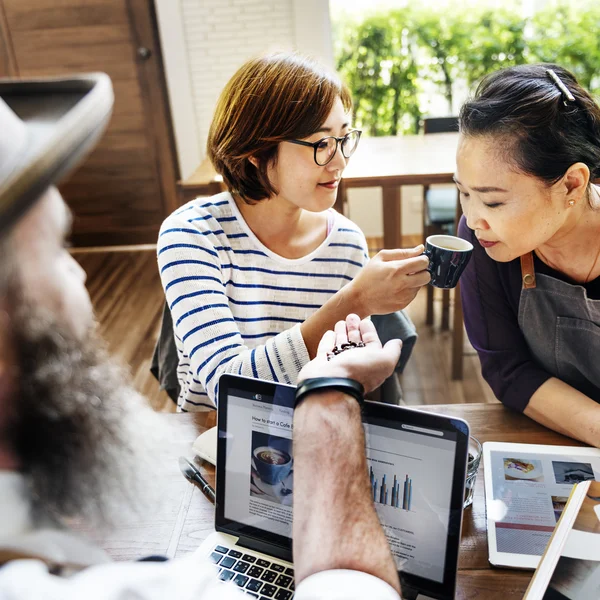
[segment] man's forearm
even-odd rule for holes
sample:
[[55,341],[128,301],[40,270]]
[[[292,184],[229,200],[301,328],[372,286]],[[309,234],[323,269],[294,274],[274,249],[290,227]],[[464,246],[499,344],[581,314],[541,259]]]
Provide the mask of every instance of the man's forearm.
[[295,570],[297,582],[317,572],[332,569],[351,569],[365,572],[380,578],[399,591],[397,571],[385,536],[378,519],[370,495],[364,446],[364,436],[359,407],[355,400],[339,392],[327,391],[307,398],[297,409],[294,420],[294,472],[295,487],[293,537]]
[[579,440],[593,446],[600,447],[600,405],[591,399],[560,380],[552,377],[542,385],[534,394],[524,412],[528,416],[545,426],[565,435]]

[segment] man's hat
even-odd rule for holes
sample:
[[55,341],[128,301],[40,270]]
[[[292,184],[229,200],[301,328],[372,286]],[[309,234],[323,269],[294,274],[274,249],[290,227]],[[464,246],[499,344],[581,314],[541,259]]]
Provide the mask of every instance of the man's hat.
[[64,78],[25,80],[0,80],[0,237],[4,234],[42,194],[48,187],[56,183],[79,164],[92,149],[107,125],[110,117],[114,98],[110,78],[102,72]]

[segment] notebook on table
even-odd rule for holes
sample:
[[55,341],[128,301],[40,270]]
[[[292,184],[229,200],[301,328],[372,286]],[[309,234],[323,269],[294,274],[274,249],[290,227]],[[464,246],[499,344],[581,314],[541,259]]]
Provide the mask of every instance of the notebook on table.
[[[219,395],[215,531],[200,548],[216,564],[222,581],[232,581],[252,597],[289,600],[294,595],[294,577],[292,561],[292,509],[294,485],[292,426],[295,387],[226,374],[219,379]],[[463,420],[385,404],[365,402],[363,413],[370,481],[376,509],[387,536],[399,570],[404,599],[454,599],[460,537],[469,429]]]
[[198,436],[192,445],[192,449],[195,455],[204,460],[216,466],[217,434],[217,428],[216,426],[209,429]]

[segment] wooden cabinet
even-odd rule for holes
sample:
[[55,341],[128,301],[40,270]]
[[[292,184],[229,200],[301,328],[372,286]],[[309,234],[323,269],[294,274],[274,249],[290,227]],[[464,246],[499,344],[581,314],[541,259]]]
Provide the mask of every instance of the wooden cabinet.
[[155,243],[161,222],[177,206],[176,185],[178,175],[155,11],[152,0],[0,0],[0,76],[29,77],[104,70],[112,78],[115,94],[113,118],[103,139],[84,164],[60,188],[75,217],[73,239],[75,245],[97,245]]

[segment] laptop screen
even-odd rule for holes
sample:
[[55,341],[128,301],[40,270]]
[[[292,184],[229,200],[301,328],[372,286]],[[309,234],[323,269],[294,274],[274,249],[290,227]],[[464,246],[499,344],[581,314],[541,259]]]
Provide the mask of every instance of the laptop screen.
[[225,475],[226,481],[225,490],[224,515],[227,519],[255,527],[264,531],[291,539],[292,528],[293,472],[292,436],[293,407],[295,388],[276,386],[273,395],[238,389],[229,389],[227,416],[227,449]]
[[452,483],[456,449],[456,433],[425,428],[398,422],[391,422],[367,416],[369,422],[365,423],[367,463],[375,508],[386,535],[399,570],[439,582],[443,582],[446,554],[446,545],[450,516]]
[[[465,453],[468,434],[455,428],[450,419],[398,407],[367,402],[363,411],[368,472],[375,507],[387,537],[399,571],[440,584],[444,582],[452,563],[456,566],[457,538],[453,555],[448,557],[450,529],[460,522],[460,508],[464,487],[464,459],[457,462],[457,449]],[[219,449],[217,481],[217,521],[228,525],[228,532],[242,535],[253,533],[266,541],[291,550],[294,474],[292,440],[293,407],[295,387],[233,378],[224,387],[219,406]],[[463,482],[453,486],[458,466]]]

